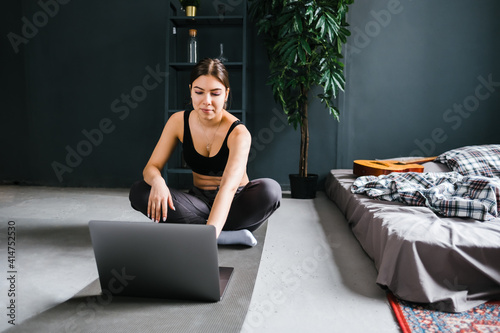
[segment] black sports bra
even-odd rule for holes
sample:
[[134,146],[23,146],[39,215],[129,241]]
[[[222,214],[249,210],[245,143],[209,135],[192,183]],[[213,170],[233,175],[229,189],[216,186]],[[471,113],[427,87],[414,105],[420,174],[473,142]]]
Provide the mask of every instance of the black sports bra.
[[189,116],[192,111],[184,111],[184,131],[182,147],[184,159],[188,166],[196,173],[209,176],[222,176],[229,156],[229,149],[227,145],[227,141],[230,134],[237,125],[242,124],[241,120],[236,120],[231,126],[228,131],[221,147],[217,154],[211,157],[206,157],[198,153],[194,147],[189,125]]

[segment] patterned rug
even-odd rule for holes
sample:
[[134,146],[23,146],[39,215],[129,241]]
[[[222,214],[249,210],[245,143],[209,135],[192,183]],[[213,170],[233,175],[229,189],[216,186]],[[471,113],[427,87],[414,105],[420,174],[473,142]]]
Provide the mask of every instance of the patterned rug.
[[426,309],[424,306],[398,299],[391,293],[387,293],[387,297],[403,333],[412,333],[451,332],[455,333],[476,332],[485,333],[500,332],[500,302],[489,302],[460,313],[449,313]]

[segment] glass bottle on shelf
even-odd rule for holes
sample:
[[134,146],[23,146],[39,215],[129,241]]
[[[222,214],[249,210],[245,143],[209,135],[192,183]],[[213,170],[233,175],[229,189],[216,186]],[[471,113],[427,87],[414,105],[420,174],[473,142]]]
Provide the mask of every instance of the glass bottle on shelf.
[[198,61],[198,52],[197,37],[196,39],[197,34],[197,30],[195,29],[190,29],[189,32],[189,36],[190,36],[188,44],[188,62],[191,63],[197,63]]
[[224,48],[223,43],[220,43],[220,54],[218,58],[216,59],[218,59],[222,62],[227,62],[228,60],[228,59],[224,57],[223,46]]

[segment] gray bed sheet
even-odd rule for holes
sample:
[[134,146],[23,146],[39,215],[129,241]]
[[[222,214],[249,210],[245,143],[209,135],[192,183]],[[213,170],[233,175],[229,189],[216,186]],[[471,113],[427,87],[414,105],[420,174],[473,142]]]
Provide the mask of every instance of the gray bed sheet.
[[500,218],[482,222],[464,218],[439,217],[428,208],[375,200],[363,195],[351,193],[350,187],[356,178],[350,169],[336,169],[329,172],[325,186],[327,196],[336,203],[345,216],[354,234],[367,254],[372,258],[378,271],[376,283],[389,290],[399,298],[413,302],[430,304],[435,309],[448,312],[461,312],[490,300],[500,300]]

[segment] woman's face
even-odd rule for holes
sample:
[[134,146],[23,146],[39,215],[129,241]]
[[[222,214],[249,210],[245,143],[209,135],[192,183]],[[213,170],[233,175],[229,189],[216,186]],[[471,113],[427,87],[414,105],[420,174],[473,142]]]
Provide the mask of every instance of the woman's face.
[[212,76],[204,75],[197,78],[191,85],[191,97],[194,110],[210,119],[221,112],[223,109],[228,96],[229,91],[219,80]]

